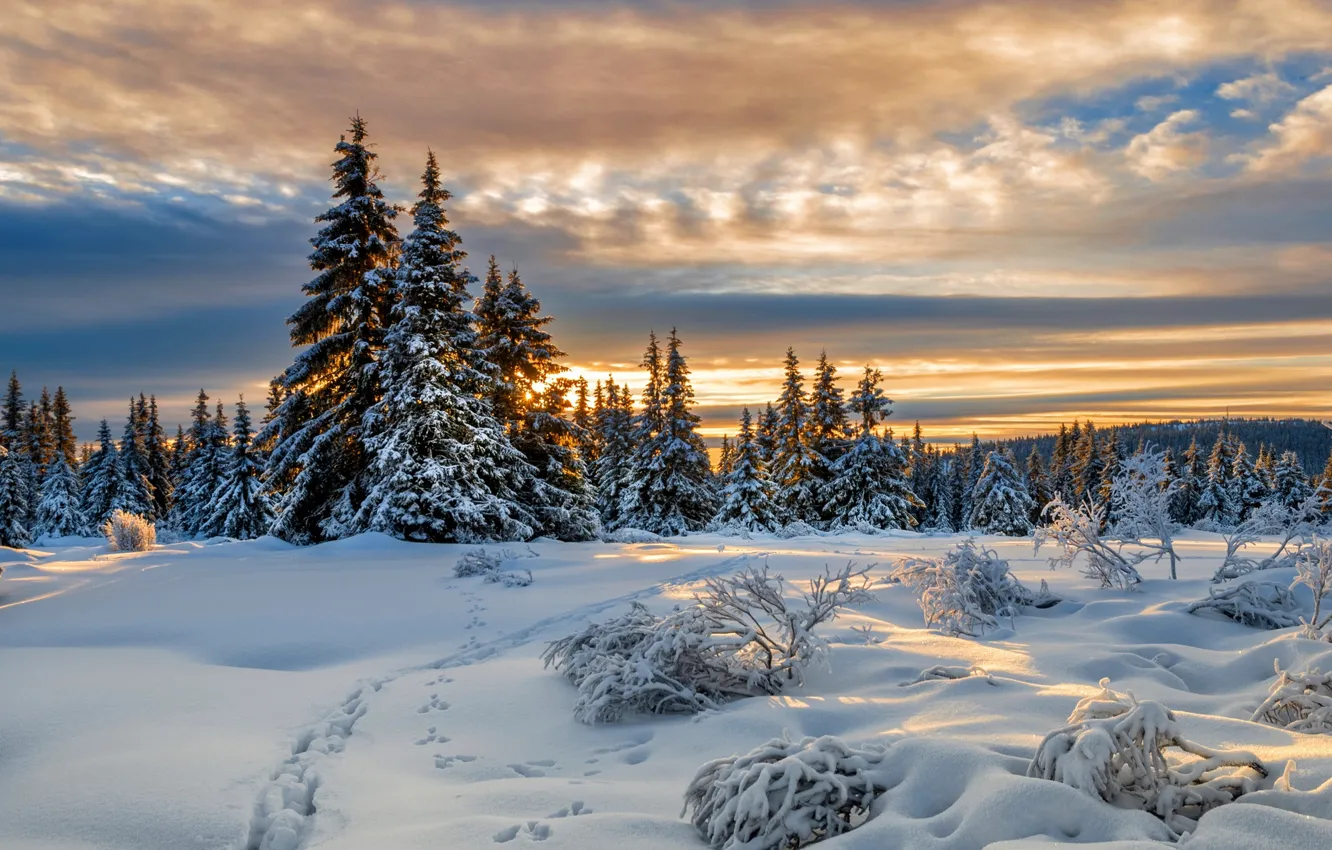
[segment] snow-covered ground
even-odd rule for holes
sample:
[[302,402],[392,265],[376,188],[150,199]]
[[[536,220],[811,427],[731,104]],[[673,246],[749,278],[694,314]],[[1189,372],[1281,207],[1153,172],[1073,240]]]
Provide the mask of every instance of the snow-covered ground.
[[[683,791],[702,762],[750,749],[777,735],[838,735],[856,742],[891,742],[895,783],[865,826],[821,845],[833,850],[1044,846],[1067,841],[1134,849],[1166,837],[1160,820],[1092,801],[1070,788],[1023,776],[1034,748],[1101,679],[1176,709],[1188,738],[1210,745],[1247,748],[1278,768],[1295,757],[1294,786],[1310,791],[1332,777],[1332,737],[1293,734],[1247,721],[1271,684],[1274,664],[1332,666],[1327,646],[1184,613],[1187,602],[1203,597],[1224,548],[1216,536],[1196,534],[1181,542],[1181,579],[1172,583],[1158,567],[1138,593],[1097,589],[1074,571],[1051,572],[1026,540],[985,538],[1031,587],[1044,580],[1068,602],[1016,619],[1016,626],[975,641],[926,631],[913,595],[901,586],[880,587],[876,601],[825,626],[832,664],[783,697],[745,700],[697,717],[647,718],[594,728],[573,720],[574,688],[538,660],[545,643],[641,601],[659,612],[687,599],[700,580],[764,561],[794,582],[850,560],[887,569],[900,555],[941,554],[958,538],[905,535],[740,540],[703,535],[636,545],[534,543],[515,567],[532,570],[536,583],[520,589],[452,577],[452,566],[466,547],[406,544],[374,534],[304,549],[274,541],[173,544],[143,554],[109,554],[94,540],[0,555],[0,848],[257,849],[255,824],[286,823],[271,850],[520,847],[640,850],[705,846],[680,814]],[[1205,816],[1188,847],[1327,847],[1332,839],[1331,791],[1302,798],[1303,815],[1260,793]],[[902,686],[934,664],[981,666],[993,676]],[[1288,583],[1288,571],[1263,576]]]

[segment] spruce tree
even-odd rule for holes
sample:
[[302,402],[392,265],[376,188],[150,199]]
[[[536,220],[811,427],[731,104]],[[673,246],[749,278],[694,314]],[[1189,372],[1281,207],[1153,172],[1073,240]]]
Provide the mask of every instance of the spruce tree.
[[24,414],[27,408],[23,401],[22,389],[16,371],[12,371],[8,383],[0,424],[0,442],[12,451],[18,449],[23,431]]
[[749,409],[745,407],[742,412],[740,427],[731,456],[730,468],[725,473],[721,507],[715,521],[717,525],[735,527],[757,532],[774,531],[782,525],[774,501],[772,485],[767,475],[756,438]]
[[956,532],[955,518],[957,511],[954,499],[953,470],[957,459],[947,459],[936,452],[929,510],[925,526],[926,528],[946,533]]
[[522,494],[529,510],[535,515],[540,534],[566,541],[582,541],[596,538],[601,530],[595,487],[578,447],[589,437],[572,422],[567,413],[569,405],[567,398],[572,382],[565,378],[553,378],[527,408],[521,429],[516,432],[514,444],[535,471],[535,476]]
[[988,533],[1012,536],[1027,536],[1032,530],[1031,516],[1034,504],[1012,457],[1003,451],[990,451],[975,490],[971,528]]
[[527,291],[516,269],[510,272],[505,283],[501,284],[497,263],[492,255],[482,294],[475,307],[479,351],[496,372],[497,381],[493,383],[492,404],[496,416],[512,428],[520,426],[530,399],[536,396],[535,388],[566,369],[557,360],[565,355],[554,344],[550,334],[543,328],[552,321],[551,317],[540,315],[541,303]]
[[933,462],[935,458],[928,452],[919,420],[915,420],[910,441],[910,450],[907,455],[908,471],[908,485],[922,504],[916,513],[917,525],[925,525],[932,508],[934,492],[934,483],[937,473]]
[[528,486],[534,474],[494,414],[489,395],[477,393],[488,387],[492,377],[479,371],[474,353],[477,343],[467,286],[475,280],[461,264],[466,255],[457,234],[450,229],[443,203],[451,196],[441,185],[437,160],[431,151],[422,178],[422,189],[412,210],[414,229],[404,241],[396,282],[399,297],[382,362],[383,395],[369,417],[367,448],[370,458],[369,491],[354,522],[354,529],[379,531],[407,540],[468,543],[529,538],[536,532],[537,520],[519,501],[519,492]]
[[1027,459],[1025,481],[1028,494],[1032,500],[1033,506],[1031,517],[1033,526],[1040,523],[1045,506],[1053,499],[1054,492],[1044,466],[1043,458],[1034,445]]
[[165,520],[170,515],[174,490],[169,451],[164,430],[160,422],[158,407],[154,394],[149,399],[143,424],[143,431],[149,480],[151,485],[154,499],[154,515],[160,520]]
[[1314,489],[1304,471],[1297,454],[1292,451],[1285,451],[1274,465],[1272,470],[1273,486],[1273,496],[1281,505],[1289,510],[1295,509],[1313,494]]
[[1201,497],[1206,486],[1207,474],[1203,457],[1195,439],[1193,439],[1183,455],[1181,468],[1179,472],[1180,483],[1170,504],[1172,519],[1181,525],[1190,526],[1202,518],[1201,507]]
[[87,520],[89,533],[96,533],[113,512],[116,499],[119,467],[118,453],[108,421],[104,419],[100,423],[98,435],[99,450],[92,453],[80,472],[83,482],[82,511]]
[[1074,448],[1073,474],[1077,501],[1098,501],[1104,468],[1104,458],[1093,423],[1088,420],[1081,432],[1081,440]]
[[580,376],[574,384],[575,398],[571,419],[573,424],[582,435],[578,444],[578,449],[584,464],[590,469],[595,463],[598,448],[597,444],[593,410],[589,403],[589,384],[585,377]]
[[129,407],[129,414],[117,458],[115,494],[112,504],[112,510],[120,510],[153,521],[155,517],[152,485],[150,481],[147,454],[143,442],[139,417],[135,402],[131,399]]
[[283,375],[284,401],[257,441],[274,444],[267,464],[266,481],[277,497],[273,534],[300,545],[340,536],[360,506],[368,462],[362,429],[368,412],[379,401],[381,384],[378,363],[394,303],[392,264],[399,239],[393,221],[399,211],[385,200],[377,184],[376,154],[368,147],[366,122],[358,116],[352,120],[350,139],[344,137],[336,147],[339,158],[333,165],[334,197],[339,203],[315,219],[324,226],[311,241],[314,249],[308,261],[317,276],[302,288],[308,298],[288,320],[293,346],[307,346]]
[[879,387],[882,373],[866,365],[863,377],[850,400],[850,410],[860,418],[859,435],[851,448],[833,463],[831,480],[823,486],[823,511],[833,529],[907,529],[917,526],[916,514],[922,503],[911,490],[907,478],[906,458],[890,433],[882,437],[874,429],[892,412],[888,409],[891,402]]
[[1242,442],[1237,442],[1233,457],[1231,481],[1233,503],[1238,510],[1237,521],[1243,521],[1269,497],[1270,491],[1255,468],[1246,448]]
[[1234,500],[1230,478],[1233,460],[1231,453],[1232,445],[1228,434],[1222,430],[1215,442],[1208,461],[1206,476],[1198,501],[1198,518],[1207,520],[1215,527],[1231,527],[1238,522],[1239,510]]
[[1114,527],[1119,521],[1119,507],[1113,498],[1113,489],[1114,481],[1127,457],[1126,448],[1120,436],[1118,428],[1112,428],[1101,446],[1101,461],[1100,480],[1097,490],[1097,500],[1107,508],[1107,524]]
[[822,506],[820,473],[822,460],[808,444],[809,424],[809,409],[797,358],[793,349],[789,348],[786,355],[783,386],[777,405],[778,418],[771,475],[777,490],[779,503],[786,521],[803,521],[812,525],[822,522]]
[[755,442],[761,458],[766,468],[770,470],[775,459],[777,440],[777,434],[780,423],[780,418],[774,406],[769,402],[765,407],[764,411],[759,415],[755,430]]
[[77,469],[78,457],[78,444],[74,434],[72,424],[75,418],[72,413],[66,394],[62,386],[58,386],[52,405],[53,419],[53,435],[55,450],[64,455],[68,467],[72,470]]
[[82,512],[80,502],[81,496],[78,476],[69,463],[64,452],[57,450],[48,468],[36,514],[34,532],[38,535],[60,537],[84,534],[88,527],[87,517]]
[[618,511],[620,527],[633,527],[650,530],[647,526],[656,524],[654,497],[648,490],[648,476],[657,463],[658,435],[664,427],[663,389],[665,380],[665,363],[655,331],[650,331],[648,344],[640,364],[647,373],[647,380],[640,398],[642,409],[634,418],[632,428],[633,451],[625,466],[625,475],[620,483],[621,495]]
[[[627,524],[663,535],[675,535],[702,529],[715,515],[717,507],[707,449],[697,431],[699,417],[693,412],[694,396],[686,359],[681,350],[681,342],[674,327],[670,334],[660,380],[656,413],[645,407],[645,420],[657,417],[659,424],[635,458],[631,473],[635,476],[637,493],[632,511],[626,519]],[[652,353],[653,338],[645,364],[662,358]]]
[[597,416],[596,425],[600,450],[592,470],[597,485],[598,505],[603,527],[612,530],[621,527],[621,514],[631,458],[635,454],[633,398],[628,386],[615,384],[611,378],[605,384],[605,401]]
[[950,518],[950,525],[953,531],[961,532],[967,530],[967,519],[962,509],[970,502],[967,496],[968,462],[968,456],[962,452],[961,447],[954,447],[949,467],[949,473],[947,483],[951,511]]
[[223,536],[243,540],[253,539],[265,535],[272,523],[272,511],[262,490],[260,479],[262,469],[253,453],[253,433],[248,409],[242,397],[238,400],[231,444],[225,462],[223,475],[204,513],[206,517],[200,532],[207,537]]
[[971,522],[975,511],[976,497],[976,488],[983,470],[985,460],[985,456],[981,449],[977,435],[973,433],[970,446],[966,458],[964,485],[961,502],[962,523],[959,530],[968,530],[972,528]]
[[836,368],[828,359],[825,351],[821,351],[817,364],[815,379],[810,392],[807,445],[821,460],[816,475],[821,482],[826,482],[831,474],[831,464],[847,451],[853,434],[850,429],[842,390],[837,384]]
[[716,467],[716,475],[720,478],[724,478],[729,475],[734,463],[734,449],[730,440],[729,435],[723,435],[719,451],[718,460]]
[[1072,472],[1073,446],[1069,430],[1065,424],[1061,423],[1052,454],[1049,471],[1051,498],[1057,494],[1067,503],[1076,505],[1076,489]]
[[15,548],[25,548],[30,542],[30,536],[27,524],[27,518],[30,511],[27,496],[27,484],[23,480],[23,471],[17,461],[15,453],[0,445],[0,546]]

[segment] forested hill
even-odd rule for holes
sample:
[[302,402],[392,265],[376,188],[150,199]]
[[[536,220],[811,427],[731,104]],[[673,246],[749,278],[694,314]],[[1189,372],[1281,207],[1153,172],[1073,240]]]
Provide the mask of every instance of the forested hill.
[[[1315,419],[1213,419],[1120,425],[1117,429],[1125,446],[1131,451],[1142,441],[1173,450],[1177,455],[1186,449],[1194,439],[1204,451],[1210,449],[1223,427],[1227,429],[1248,447],[1254,456],[1265,443],[1278,456],[1286,450],[1294,451],[1300,458],[1306,473],[1316,475],[1322,472],[1332,450],[1332,428]],[[1047,459],[1052,455],[1057,434],[1049,434],[1036,437],[1027,437],[981,444],[985,449],[1011,447],[1018,458],[1025,458],[1034,444]]]

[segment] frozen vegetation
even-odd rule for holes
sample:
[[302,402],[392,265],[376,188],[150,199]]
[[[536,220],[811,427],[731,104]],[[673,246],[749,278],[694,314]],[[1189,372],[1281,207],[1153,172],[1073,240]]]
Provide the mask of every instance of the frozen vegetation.
[[[0,717],[0,847],[258,850],[528,846],[585,850],[816,847],[923,850],[1035,847],[1076,838],[1078,845],[1145,848],[1179,841],[1206,848],[1317,847],[1332,841],[1331,644],[1310,637],[1323,562],[1313,544],[1301,565],[1211,581],[1227,550],[1223,536],[1189,531],[1176,537],[1177,580],[1156,569],[1131,588],[1105,587],[1074,569],[1052,568],[1028,537],[847,533],[789,538],[752,530],[749,539],[708,534],[625,543],[536,541],[511,548],[412,544],[374,533],[305,548],[272,539],[161,543],[148,551],[113,551],[99,538],[64,537],[30,550],[0,550]],[[1190,604],[1254,582],[1254,597],[1275,599],[1290,625],[1189,613]],[[920,607],[920,586],[890,580],[901,562],[935,575],[971,626],[952,635]],[[531,587],[485,582],[489,573],[531,573]],[[1282,544],[1271,535],[1249,547],[1260,558]]]

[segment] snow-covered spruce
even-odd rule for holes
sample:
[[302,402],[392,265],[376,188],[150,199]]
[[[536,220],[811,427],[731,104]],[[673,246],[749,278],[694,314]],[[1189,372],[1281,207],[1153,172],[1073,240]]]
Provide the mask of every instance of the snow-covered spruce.
[[1158,702],[1139,702],[1130,694],[1118,694],[1109,689],[1108,680],[1102,679],[1100,692],[1079,702],[1065,726],[1046,735],[1028,768],[1028,776],[1064,783],[1092,797],[1122,808],[1142,809],[1160,818],[1177,837],[1193,831],[1199,818],[1209,810],[1255,790],[1269,772],[1251,752],[1213,749],[1184,739],[1173,712]]
[[829,571],[811,581],[800,608],[788,605],[783,577],[770,575],[766,566],[723,578],[709,578],[691,606],[659,617],[637,602],[627,613],[551,643],[541,657],[547,666],[561,671],[578,689],[574,717],[585,723],[611,723],[628,714],[696,713],[738,698],[778,693],[789,686],[802,684],[804,671],[824,655],[828,646],[812,632],[818,625],[835,617],[840,608],[861,604],[872,598],[867,570],[850,564],[838,572]]
[[1002,618],[1010,621],[1028,606],[1049,607],[1060,600],[1052,596],[1037,594],[1020,583],[1012,573],[1008,563],[993,551],[968,537],[940,558],[902,558],[894,567],[890,576],[915,592],[927,625],[949,635],[977,637],[987,630],[998,627]]
[[1208,599],[1200,600],[1189,605],[1186,612],[1194,614],[1204,611],[1214,611],[1245,626],[1272,630],[1293,627],[1301,624],[1301,606],[1289,589],[1273,582],[1244,582],[1225,589],[1210,588]]
[[483,548],[465,553],[458,561],[454,569],[455,578],[481,577],[486,583],[497,583],[509,587],[530,586],[533,582],[531,571],[507,571],[502,569],[504,563],[523,557],[511,550],[505,548],[491,554]]
[[1294,673],[1281,670],[1279,660],[1273,660],[1277,676],[1266,699],[1255,711],[1251,719],[1295,732],[1315,734],[1332,734],[1332,673],[1321,673],[1316,668]]
[[207,518],[199,532],[208,537],[221,536],[242,540],[254,539],[267,533],[273,518],[272,511],[260,482],[261,468],[253,449],[251,422],[247,406],[242,397],[237,403],[230,454],[225,464],[224,473],[211,500],[203,514]]
[[744,755],[717,759],[702,766],[686,791],[682,816],[688,815],[701,836],[715,850],[789,850],[849,831],[868,819],[870,805],[887,788],[879,770],[890,750],[875,744],[852,746],[833,736],[795,740],[776,738]]
[[82,534],[86,529],[88,522],[80,507],[80,490],[78,477],[68,462],[63,452],[57,451],[52,461],[48,466],[46,476],[42,484],[40,501],[37,508],[34,530],[37,535],[45,535],[58,537]]
[[154,524],[142,516],[116,510],[102,527],[102,531],[112,551],[150,551],[156,543],[156,529]]
[[856,391],[850,399],[851,410],[860,416],[859,435],[849,450],[837,457],[829,469],[830,479],[822,486],[823,514],[832,530],[874,531],[913,528],[917,523],[916,514],[925,507],[909,485],[906,457],[890,435],[880,436],[874,429],[888,415],[891,402],[878,387],[882,373],[867,366]]
[[15,548],[25,548],[30,541],[30,533],[25,523],[29,509],[27,494],[27,488],[15,453],[0,445],[0,545]]
[[735,533],[772,531],[780,526],[772,485],[755,439],[750,411],[744,407],[729,472],[725,478],[721,506],[713,523],[719,529],[731,530]]
[[366,446],[370,458],[366,475],[369,489],[354,522],[354,529],[380,531],[408,541],[455,542],[526,539],[536,532],[537,519],[520,501],[519,491],[530,490],[536,471],[517,450],[491,409],[494,402],[476,394],[495,383],[478,365],[472,315],[466,310],[467,286],[473,279],[460,263],[465,256],[456,233],[449,229],[443,205],[450,195],[440,184],[439,167],[432,152],[422,176],[423,187],[413,210],[415,228],[404,242],[395,284],[398,298],[380,366],[383,396],[366,419]]
[[970,527],[981,532],[1011,536],[1028,536],[1032,530],[1031,515],[1034,509],[1034,504],[1026,488],[1024,477],[1017,469],[1013,459],[1006,451],[990,451],[987,456],[982,470],[972,492],[972,504],[970,516]]

